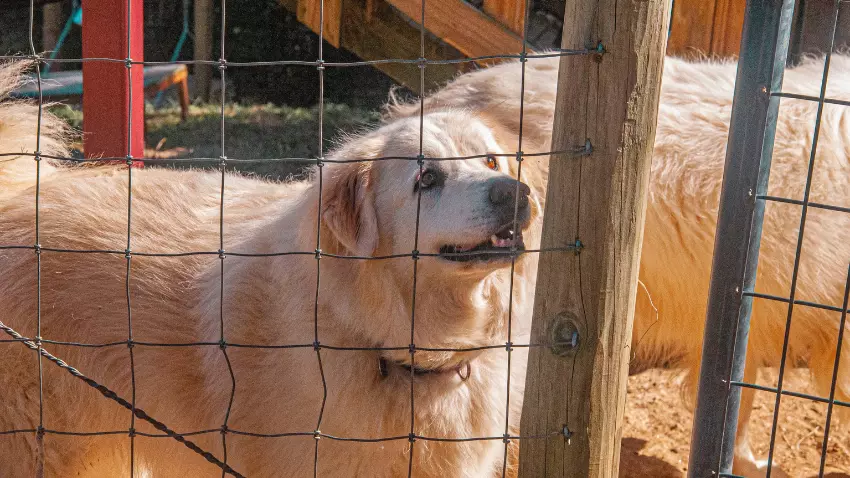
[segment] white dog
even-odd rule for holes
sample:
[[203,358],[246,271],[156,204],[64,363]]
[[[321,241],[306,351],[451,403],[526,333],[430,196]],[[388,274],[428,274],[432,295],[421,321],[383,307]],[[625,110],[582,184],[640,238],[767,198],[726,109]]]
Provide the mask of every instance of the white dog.
[[[640,270],[640,279],[632,345],[635,369],[678,363],[690,371],[687,398],[695,394],[701,356],[714,236],[736,72],[735,62],[688,62],[674,58],[665,58]],[[492,128],[499,142],[516,145],[519,127],[521,64],[509,63],[459,77],[437,93],[426,98],[426,112],[461,109],[473,112]],[[841,307],[850,251],[850,242],[842,237],[850,227],[850,214],[809,208],[800,265],[796,299]],[[777,128],[769,195],[802,199],[813,134],[817,103],[783,98]],[[846,106],[825,105],[810,198],[811,202],[850,207],[850,112]],[[798,304],[794,310],[788,357],[789,366],[807,362],[817,389],[803,391],[828,396],[835,355],[840,314]],[[788,298],[801,207],[768,203],[759,264],[757,292]],[[558,59],[546,58],[527,61],[524,99],[523,152],[531,153],[549,152],[558,72]],[[754,305],[744,381],[754,383],[758,368],[779,366],[788,305],[776,301],[757,299]],[[755,461],[748,442],[748,421],[754,397],[754,390],[744,388],[737,437],[735,472],[751,477],[763,473],[763,463]],[[819,96],[823,61],[811,59],[785,73],[784,91]],[[850,76],[850,57],[833,55],[827,98],[850,100],[850,82],[838,80]],[[521,179],[543,194],[549,158],[527,156]],[[850,397],[850,372],[846,358],[840,367],[835,399],[846,400]],[[387,117],[390,121],[418,115],[418,104],[391,104]],[[842,359],[850,354],[850,345],[844,340]]]
[[[481,155],[473,159],[416,163],[420,152],[419,119],[403,119],[348,142],[328,156],[328,163],[306,183],[278,184],[231,175],[225,176],[223,255],[158,256],[146,254],[219,250],[220,173],[147,168],[133,171],[130,238],[128,247],[128,172],[126,167],[56,168],[41,160],[38,238],[35,234],[35,163],[30,156],[4,158],[0,210],[0,244],[31,247],[0,250],[0,307],[3,323],[29,338],[41,337],[47,350],[179,433],[208,430],[187,438],[245,476],[306,475],[317,465],[321,476],[405,476],[411,466],[416,476],[490,476],[501,471],[505,449],[508,363],[506,350],[511,248],[517,249],[513,341],[526,342],[533,286],[525,270],[536,262],[521,250],[538,245],[539,206],[529,187],[516,181],[512,163],[500,155],[509,151],[477,117],[459,112],[425,114],[422,152],[426,158]],[[1,476],[27,476],[42,468],[47,476],[114,476],[133,467],[152,476],[209,476],[221,471],[200,456],[159,431],[57,366],[43,359],[41,381],[35,353],[21,343],[0,343],[0,431],[46,429],[42,442],[33,431],[0,435],[5,455],[18,458],[0,461]],[[33,105],[16,104],[13,117],[0,110],[0,150],[34,151]],[[514,352],[514,385],[523,386],[525,356],[521,349]],[[59,139],[53,119],[42,127],[43,138]],[[68,436],[61,432],[114,432],[103,436]],[[330,162],[373,159],[387,156],[415,158],[369,162]],[[102,347],[69,346],[55,343],[110,344]],[[520,410],[521,395],[513,394],[511,409]],[[236,384],[231,405],[231,369]],[[108,251],[83,254],[58,250]],[[367,260],[340,257],[395,257]],[[131,325],[134,347],[127,347]]]

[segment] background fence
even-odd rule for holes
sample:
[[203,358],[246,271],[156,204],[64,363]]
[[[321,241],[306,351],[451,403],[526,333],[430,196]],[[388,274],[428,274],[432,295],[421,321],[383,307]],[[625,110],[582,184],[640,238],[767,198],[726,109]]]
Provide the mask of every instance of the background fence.
[[[166,63],[142,61],[139,40],[142,1],[86,0],[86,22],[99,27],[100,37],[86,36],[95,55],[52,62],[83,64],[84,78],[97,88],[86,92],[85,100],[101,104],[86,114],[87,121],[104,113],[95,135],[106,140],[88,151],[89,158],[52,158],[42,153],[40,140],[35,146],[35,244],[2,244],[1,250],[31,250],[36,256],[38,309],[33,321],[36,334],[28,338],[7,325],[0,327],[9,336],[4,347],[27,346],[37,354],[39,402],[38,423],[0,434],[35,436],[38,474],[43,474],[52,435],[128,435],[131,477],[139,471],[136,442],[138,436],[157,436],[175,439],[229,475],[243,476],[228,463],[229,439],[234,436],[314,438],[313,475],[320,475],[321,439],[354,442],[409,441],[408,476],[415,475],[414,460],[418,441],[500,441],[504,443],[502,475],[506,475],[510,441],[521,441],[520,473],[532,476],[616,476],[628,354],[638,257],[660,78],[667,9],[663,1],[583,1],[574,6],[563,33],[563,48],[545,55],[528,52],[528,6],[520,52],[457,60],[433,60],[426,58],[427,1],[418,5],[419,57],[343,62],[326,61],[321,41],[315,61],[281,60],[251,63],[229,62],[226,57],[227,5],[222,0],[218,59],[168,62],[211,66],[219,71],[221,104],[218,157],[191,158],[217,166],[220,171],[219,250],[157,253],[133,249],[133,182],[139,165],[163,162],[145,156],[142,146],[142,69]],[[415,239],[410,253],[385,257],[341,256],[321,251],[321,193],[319,197],[315,251],[283,251],[272,255],[311,255],[316,261],[314,332],[312,343],[268,345],[230,342],[225,334],[228,317],[220,308],[218,341],[181,344],[143,342],[135,339],[131,282],[134,257],[218,256],[222,305],[228,292],[225,273],[229,258],[269,256],[252,252],[236,253],[225,250],[225,169],[236,162],[291,161],[316,165],[316,181],[321,192],[325,164],[359,162],[364,158],[329,159],[324,156],[324,84],[328,70],[388,64],[408,65],[419,69],[419,91],[425,91],[427,70],[440,64],[517,59],[524,73],[527,62],[550,56],[562,57],[553,150],[529,155],[523,152],[521,125],[516,150],[505,155],[517,162],[517,180],[522,180],[522,162],[551,154],[553,158],[542,249],[519,251],[515,244],[509,252],[512,270],[519,255],[543,253],[532,343],[513,344],[510,308],[505,342],[481,347],[485,349],[505,349],[509,367],[512,349],[527,346],[543,375],[529,377],[529,388],[538,396],[547,396],[548,405],[526,401],[521,434],[513,436],[507,419],[502,435],[467,438],[421,435],[415,419],[415,367],[410,367],[410,426],[408,435],[383,437],[340,437],[321,432],[327,397],[335,392],[326,383],[322,355],[328,351],[408,351],[412,365],[421,351],[463,352],[469,349],[431,349],[415,345],[418,260],[438,255],[419,252],[419,205],[414,219]],[[318,157],[256,159],[228,157],[225,103],[229,69],[272,65],[315,68],[318,75]],[[323,260],[373,260],[410,258],[413,283],[410,299],[410,344],[392,347],[343,347],[323,342],[319,332],[319,298]],[[41,164],[47,158],[79,163],[114,160],[126,163],[126,242],[124,250],[85,250],[44,247],[39,227]],[[52,254],[104,254],[125,258],[126,340],[114,343],[61,342],[42,335],[42,257]],[[229,421],[239,378],[231,364],[229,349],[247,347],[272,354],[295,348],[313,350],[321,377],[323,399],[314,429],[270,434],[231,428]],[[217,348],[229,371],[230,395],[221,426],[213,430],[175,431],[137,406],[135,349],[160,346]],[[43,368],[56,365],[128,410],[128,429],[87,432],[53,429],[44,419]],[[131,393],[128,398],[91,379],[49,349],[57,347],[126,347]],[[50,61],[36,51],[34,36],[35,1],[30,0],[28,58],[36,61],[39,119],[44,108],[42,67]],[[373,159],[417,162],[421,178],[426,160],[456,161],[486,158],[426,158],[421,147],[425,97],[420,99],[420,150],[415,157]],[[591,96],[608,98],[608,107],[575,115],[575,107]],[[221,434],[221,450],[201,449],[192,436]],[[318,10],[319,39],[324,39],[325,5],[322,1]],[[593,182],[594,188],[571,189],[575,176]],[[141,420],[154,426],[161,434],[144,434],[136,428]],[[575,301],[578,287],[591,293],[584,303]],[[516,229],[519,193],[515,193],[513,222]],[[567,395],[578,397],[578,405],[563,401]],[[20,156],[20,152],[1,152],[6,157]],[[567,268],[567,281],[558,271]]]

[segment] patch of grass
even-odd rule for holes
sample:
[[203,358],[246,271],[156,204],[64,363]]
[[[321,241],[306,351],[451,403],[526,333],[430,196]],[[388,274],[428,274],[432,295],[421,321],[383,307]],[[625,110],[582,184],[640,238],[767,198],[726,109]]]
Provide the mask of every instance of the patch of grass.
[[[318,108],[299,108],[271,105],[246,105],[233,103],[224,105],[224,154],[228,159],[253,160],[274,159],[278,161],[231,162],[233,169],[275,179],[303,175],[306,163],[297,159],[313,159],[319,155]],[[221,106],[217,104],[191,105],[187,121],[181,121],[179,108],[169,107],[160,109],[146,108],[146,156],[174,160],[166,162],[165,166],[179,168],[216,168],[222,152],[221,129]],[[326,104],[324,110],[323,147],[325,152],[335,144],[343,133],[357,132],[372,127],[379,122],[380,112],[338,104]],[[78,129],[82,128],[83,114],[78,109],[58,104],[50,110]],[[195,160],[191,158],[207,158],[207,160]]]

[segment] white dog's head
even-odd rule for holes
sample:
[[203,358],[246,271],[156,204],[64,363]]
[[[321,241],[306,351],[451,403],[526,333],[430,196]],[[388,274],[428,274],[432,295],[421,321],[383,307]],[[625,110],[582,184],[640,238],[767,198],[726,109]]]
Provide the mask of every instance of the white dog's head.
[[[515,158],[497,142],[490,128],[474,116],[461,112],[437,112],[424,115],[421,131],[419,117],[401,119],[358,139],[330,156],[337,160],[366,160],[381,158],[377,161],[328,165],[323,197],[323,220],[345,254],[361,256],[408,254],[415,250],[424,255],[435,255],[436,259],[420,264],[428,274],[439,273],[477,277],[510,264],[512,247],[521,252],[525,246],[522,233],[538,210],[527,185],[515,180]],[[420,144],[423,161],[419,165]]]
[[[343,163],[329,162],[322,174],[322,248],[326,253],[363,257],[401,256],[392,259],[344,262],[351,267],[338,287],[352,288],[356,301],[340,305],[341,313],[351,329],[370,343],[382,346],[409,344],[413,274],[412,252],[418,249],[415,341],[418,346],[458,348],[492,343],[504,334],[509,293],[507,275],[514,254],[526,248],[524,234],[539,216],[540,206],[531,188],[515,179],[517,162],[509,145],[504,145],[480,116],[463,112],[436,112],[424,115],[420,132],[420,117],[402,118],[349,142],[328,157],[333,160],[360,161]],[[474,357],[476,353],[417,352],[416,365],[436,370],[456,367]],[[408,351],[383,353],[384,358],[400,363],[410,362]],[[523,254],[518,254],[516,268],[524,268]],[[535,248],[537,234],[525,234]]]

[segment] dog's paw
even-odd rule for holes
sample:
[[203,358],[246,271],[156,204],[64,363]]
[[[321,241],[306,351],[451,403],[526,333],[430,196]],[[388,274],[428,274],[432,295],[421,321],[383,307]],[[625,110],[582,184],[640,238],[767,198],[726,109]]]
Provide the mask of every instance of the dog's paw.
[[[741,457],[736,457],[733,466],[733,473],[736,475],[751,478],[763,478],[767,476],[767,460],[754,460]],[[774,459],[771,469],[771,478],[789,478],[789,475],[781,469]]]

